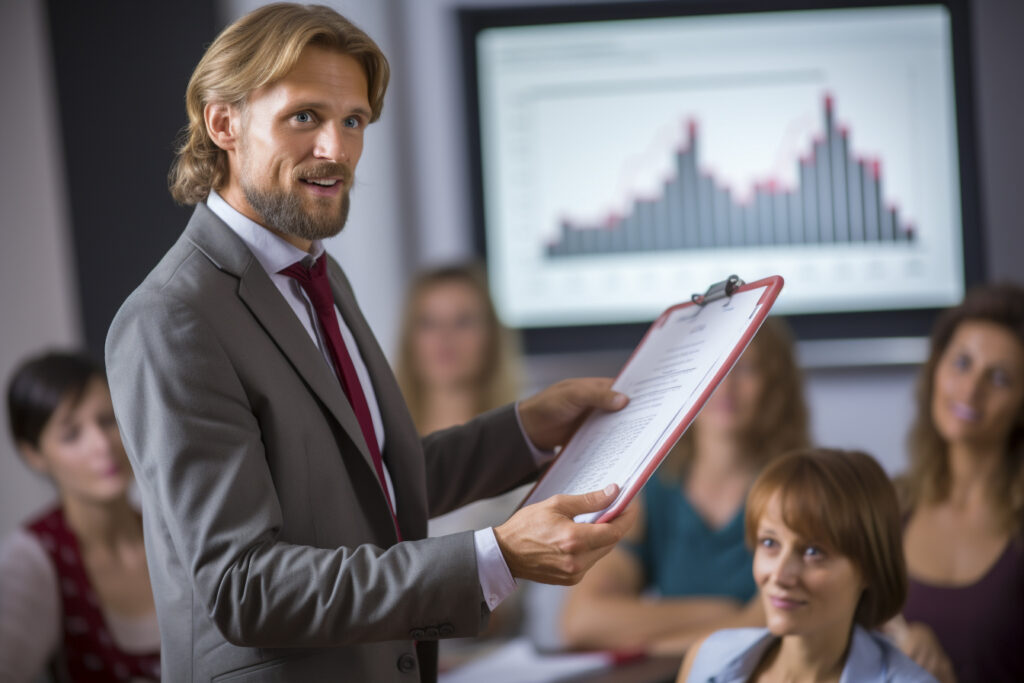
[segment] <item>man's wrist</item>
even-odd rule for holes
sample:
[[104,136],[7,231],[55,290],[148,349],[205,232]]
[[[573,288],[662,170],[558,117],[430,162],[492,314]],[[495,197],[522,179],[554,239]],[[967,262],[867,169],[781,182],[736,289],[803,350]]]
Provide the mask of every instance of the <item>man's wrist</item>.
[[478,577],[485,602],[491,612],[505,599],[515,591],[517,584],[512,576],[496,538],[493,528],[489,527],[474,532],[474,543],[477,557]]
[[514,409],[517,425],[523,438],[527,445],[534,460],[538,467],[544,466],[552,460],[557,454],[557,449],[548,451],[540,449],[532,442],[524,428],[520,411],[520,402],[517,401],[514,405]]

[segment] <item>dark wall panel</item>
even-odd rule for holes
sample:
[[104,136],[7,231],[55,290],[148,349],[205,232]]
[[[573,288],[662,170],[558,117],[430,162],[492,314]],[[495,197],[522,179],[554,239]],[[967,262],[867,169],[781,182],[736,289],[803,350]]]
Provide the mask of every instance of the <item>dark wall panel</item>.
[[47,0],[69,199],[73,243],[86,343],[90,352],[101,358],[107,327],[122,302],[144,277],[181,232],[192,209],[176,205],[169,195],[166,179],[177,134],[185,124],[184,93],[191,72],[217,31],[214,0],[187,0],[167,2]]

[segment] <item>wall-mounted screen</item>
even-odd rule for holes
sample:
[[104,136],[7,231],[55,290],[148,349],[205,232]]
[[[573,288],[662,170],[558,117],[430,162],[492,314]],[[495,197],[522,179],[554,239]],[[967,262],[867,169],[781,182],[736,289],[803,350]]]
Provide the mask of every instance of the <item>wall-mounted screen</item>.
[[463,12],[463,29],[472,78],[470,113],[477,130],[478,214],[493,293],[502,320],[515,328],[558,328],[644,322],[698,288],[737,273],[749,280],[780,273],[787,282],[775,310],[787,315],[836,317],[843,314],[931,310],[957,303],[969,282],[979,276],[976,200],[973,187],[971,131],[965,131],[966,70],[954,38],[965,13],[957,4],[865,5],[823,8],[781,3],[636,3]]

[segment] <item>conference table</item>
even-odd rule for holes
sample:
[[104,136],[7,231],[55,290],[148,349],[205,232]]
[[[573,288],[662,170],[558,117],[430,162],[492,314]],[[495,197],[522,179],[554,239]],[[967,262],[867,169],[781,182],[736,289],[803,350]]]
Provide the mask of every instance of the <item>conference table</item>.
[[603,671],[576,675],[556,680],[556,683],[675,683],[681,664],[682,658],[678,656],[660,656],[646,658],[617,665]]
[[455,669],[440,674],[439,683],[546,683],[674,683],[680,667],[682,656],[644,656],[624,657],[605,652],[566,652],[554,653],[538,651],[526,637],[520,637],[502,644],[490,652]]

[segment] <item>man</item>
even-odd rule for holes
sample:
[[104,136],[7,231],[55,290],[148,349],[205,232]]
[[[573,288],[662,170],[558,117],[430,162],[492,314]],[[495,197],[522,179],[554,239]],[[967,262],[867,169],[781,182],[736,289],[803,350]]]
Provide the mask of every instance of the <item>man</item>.
[[604,380],[576,380],[419,441],[389,369],[338,265],[324,255],[321,240],[342,230],[366,126],[378,118],[388,78],[388,62],[370,38],[330,9],[280,4],[261,8],[227,28],[205,53],[188,86],[189,131],[172,172],[172,194],[197,208],[183,235],[117,314],[107,340],[107,361],[116,412],[142,494],[147,547],[161,631],[164,680],[327,681],[431,680],[436,676],[436,639],[474,635],[519,578],[572,584],[619,539],[633,519],[628,513],[610,524],[574,524],[573,515],[610,505],[616,488],[581,496],[561,496],[521,510],[497,528],[425,540],[427,518],[527,481],[591,408],[618,410],[626,401]]

